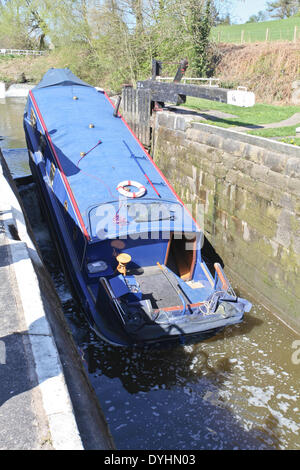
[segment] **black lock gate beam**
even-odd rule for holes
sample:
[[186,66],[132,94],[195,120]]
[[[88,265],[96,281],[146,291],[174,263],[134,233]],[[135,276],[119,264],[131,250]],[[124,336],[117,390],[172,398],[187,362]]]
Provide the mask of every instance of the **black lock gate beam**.
[[183,59],[181,60],[175,76],[173,82],[167,83],[156,80],[156,77],[161,75],[162,71],[162,62],[154,59],[152,61],[152,76],[151,80],[137,81],[137,88],[140,89],[149,90],[151,94],[151,101],[155,103],[156,107],[162,108],[165,102],[169,102],[178,105],[186,102],[186,96],[189,96],[227,103],[227,94],[228,90],[222,88],[185,84],[179,83],[188,67],[188,59]]

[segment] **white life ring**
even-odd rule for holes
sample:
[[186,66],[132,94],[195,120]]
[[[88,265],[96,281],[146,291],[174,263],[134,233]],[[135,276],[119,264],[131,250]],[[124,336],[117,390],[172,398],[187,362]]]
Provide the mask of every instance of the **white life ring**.
[[[143,196],[146,192],[146,188],[141,183],[129,180],[125,181],[121,181],[117,187],[117,189],[121,195],[131,198],[138,198]],[[138,192],[133,192],[124,188],[128,187],[129,186],[134,186],[138,188]]]

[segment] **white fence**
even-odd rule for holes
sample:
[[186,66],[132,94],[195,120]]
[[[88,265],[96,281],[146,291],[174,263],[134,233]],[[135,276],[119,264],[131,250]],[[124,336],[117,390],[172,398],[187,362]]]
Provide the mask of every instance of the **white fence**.
[[[238,44],[258,42],[279,41],[287,41],[295,43],[300,40],[300,27],[296,25],[294,27],[286,28],[282,27],[282,29],[270,27],[260,27],[254,28],[251,23],[248,27],[246,26],[244,30],[242,26],[235,28],[235,25],[213,30],[212,33],[212,39],[218,43],[233,43]],[[254,24],[258,26],[259,22]]]
[[[219,87],[220,79],[216,78],[196,78],[184,77],[181,79],[181,83],[194,82],[201,82],[197,84],[199,84],[205,86],[215,87]],[[163,77],[157,76],[156,79],[158,81],[173,81],[175,77]]]
[[42,55],[46,53],[46,51],[30,50],[9,49],[5,49],[1,48],[0,51],[0,55],[36,55],[34,56]]

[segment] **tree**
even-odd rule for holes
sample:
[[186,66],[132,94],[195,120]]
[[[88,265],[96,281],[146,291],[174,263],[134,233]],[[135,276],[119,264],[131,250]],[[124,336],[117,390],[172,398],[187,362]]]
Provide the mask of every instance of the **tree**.
[[30,49],[38,46],[33,35],[30,35],[30,23],[31,25],[30,15],[25,4],[24,0],[11,0],[6,2],[2,1],[0,7],[0,42],[2,47],[11,48]]
[[197,76],[204,77],[207,75],[208,65],[208,55],[209,37],[212,25],[211,8],[212,0],[206,0],[206,2],[199,2],[199,0],[190,0],[190,24],[191,38],[193,47],[192,62],[192,66],[194,69]]
[[267,10],[271,15],[272,17],[282,19],[290,17],[294,15],[298,12],[299,12],[300,5],[300,1],[298,0],[275,0],[277,1],[267,2]]
[[39,49],[45,49],[45,37],[48,31],[47,25],[45,21],[39,12],[37,6],[34,1],[29,0],[25,0],[25,6],[27,6],[27,10],[29,15],[29,22],[28,26],[29,30],[29,35],[34,33],[38,41],[39,45]]
[[231,20],[230,15],[228,12],[224,17],[217,18],[219,19],[216,21],[216,25],[229,25],[231,24]]
[[259,11],[255,16],[255,14],[250,16],[248,21],[245,23],[255,23],[265,21],[267,18],[267,16],[265,12],[263,11]]
[[196,76],[205,76],[210,73],[211,46],[209,36],[212,25],[218,23],[220,17],[224,17],[223,9],[230,0],[42,0],[0,0],[0,47],[27,49],[47,46],[50,42],[57,49],[53,55],[53,66],[69,67],[84,80],[96,85],[108,86],[117,91],[123,83],[135,83],[138,79],[142,80],[150,76],[152,58],[163,61],[163,74],[173,77],[182,58],[188,58],[190,65],[190,74]]

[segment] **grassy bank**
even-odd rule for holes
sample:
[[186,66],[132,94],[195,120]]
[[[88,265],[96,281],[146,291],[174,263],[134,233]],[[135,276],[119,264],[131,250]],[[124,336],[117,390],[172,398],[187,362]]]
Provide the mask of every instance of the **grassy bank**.
[[[254,23],[250,23],[234,25],[221,25],[212,29],[211,36],[214,41],[226,43],[251,43],[269,41],[293,41],[296,36],[296,39],[300,39],[300,17],[292,17],[286,19],[269,21]],[[295,33],[295,27],[297,28]]]
[[[213,75],[219,78],[225,88],[235,88],[239,86],[245,86],[256,94],[256,102],[272,104],[291,104],[292,82],[300,78],[300,50],[298,44],[286,43],[268,43],[241,45],[220,45],[218,49],[218,58]],[[109,60],[104,53],[100,53],[97,49],[92,51],[75,44],[71,47],[56,49],[44,56],[36,57],[28,56],[6,57],[0,56],[0,80],[9,83],[20,81],[24,75],[29,82],[37,83],[48,69],[52,67],[68,67],[79,77],[95,86],[100,86],[109,91],[111,89],[116,92],[121,91],[122,84],[130,82],[130,68],[127,62],[121,57],[117,62]],[[148,68],[137,73],[138,79],[147,78],[151,73],[151,61],[150,58]],[[189,68],[186,75],[190,75]]]
[[292,93],[292,83],[296,80],[300,78],[300,56],[299,41],[297,44],[284,42],[275,42],[273,43],[268,43],[240,45],[224,45],[220,46],[220,58],[215,70],[215,76],[219,77],[226,87],[235,87],[239,85],[245,86],[256,94],[256,101],[272,104],[276,103],[281,104],[290,104]]
[[[23,81],[25,76],[26,81],[30,83],[38,83],[49,68],[70,68],[75,75],[95,86],[99,86],[104,88],[108,91],[112,88],[119,91],[122,82],[120,77],[115,77],[117,70],[112,64],[108,64],[101,61],[87,50],[75,45],[72,47],[66,47],[52,51],[42,56],[0,56],[0,80],[9,83],[17,83]],[[124,77],[124,82],[126,81],[126,77]]]
[[245,126],[274,123],[290,118],[294,114],[300,111],[300,106],[278,106],[259,103],[252,107],[241,107],[208,100],[188,97],[185,106],[200,111],[211,110],[217,110],[238,116],[235,118],[220,119],[220,124],[224,124],[224,127],[235,125],[236,126]]
[[[220,47],[220,59],[216,67],[215,76],[219,77],[224,87],[229,88],[243,85],[255,93],[257,104],[252,108],[240,108],[211,101],[188,98],[187,105],[192,109],[202,111],[211,109],[233,114],[236,118],[225,118],[207,117],[208,123],[224,127],[243,128],[247,132],[264,137],[287,141],[299,145],[299,138],[296,138],[296,127],[300,127],[300,122],[292,125],[266,129],[263,125],[286,120],[296,113],[300,112],[300,106],[291,106],[290,101],[292,89],[292,82],[300,78],[300,51],[297,44],[287,43],[271,43],[269,44],[227,45]],[[53,67],[63,68],[68,67],[78,76],[92,85],[102,87],[110,93],[119,93],[123,84],[128,81],[127,71],[128,65],[112,63],[101,59],[97,54],[81,47],[75,45],[54,50],[43,56],[36,57],[30,56],[0,56],[0,79],[8,84],[19,82],[25,79],[30,83],[38,83],[46,71]],[[145,76],[139,76],[140,80],[150,74],[150,62],[148,71],[144,72]]]
[[300,126],[300,119],[295,125],[270,128],[262,127],[267,124],[278,123],[292,117],[295,113],[300,113],[300,106],[281,106],[257,103],[254,107],[245,108],[207,100],[188,97],[184,106],[197,111],[202,112],[211,110],[220,111],[237,117],[220,117],[208,116],[204,122],[227,128],[237,128],[251,134],[269,138],[274,138],[291,144],[300,145],[300,139],[296,137],[296,128]]

